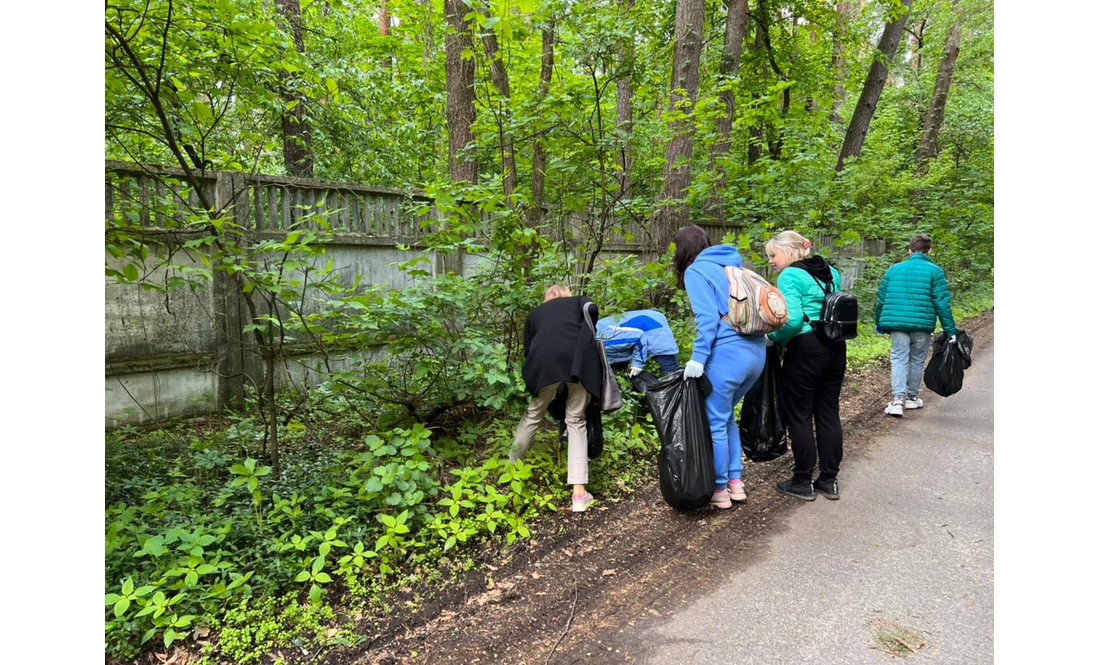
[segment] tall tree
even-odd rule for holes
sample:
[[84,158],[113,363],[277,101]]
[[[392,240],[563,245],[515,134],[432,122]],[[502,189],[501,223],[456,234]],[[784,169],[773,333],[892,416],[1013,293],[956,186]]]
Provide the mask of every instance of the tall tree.
[[917,166],[922,166],[938,153],[938,136],[944,119],[947,100],[961,43],[961,31],[957,12],[958,0],[955,0],[953,8],[956,12],[954,21],[947,35],[942,56],[935,81],[931,102],[925,117],[921,141],[916,154]]
[[843,170],[845,160],[860,155],[872,119],[889,73],[889,65],[892,61],[899,45],[913,0],[898,0],[903,11],[887,24],[879,41],[876,54],[871,65],[837,160],[835,171]]
[[466,19],[467,7],[463,0],[444,0],[444,13],[448,27],[445,38],[445,65],[447,96],[446,111],[449,134],[448,160],[450,177],[453,182],[477,183],[478,164],[474,144],[473,124],[476,118],[474,95],[475,61],[471,58],[463,57],[464,52],[473,53],[472,28]]
[[[618,179],[621,199],[631,199],[632,140],[633,120],[632,108],[633,102],[633,77],[635,50],[635,42],[633,34],[628,34],[621,39],[618,49],[618,62],[619,70],[616,82],[616,128],[622,140]],[[619,5],[620,15],[624,17],[626,26],[632,24],[631,15],[635,0],[620,0]]]
[[846,95],[846,88],[844,84],[847,74],[847,60],[845,56],[845,42],[849,29],[851,6],[849,0],[838,0],[836,14],[836,25],[833,36],[832,66],[836,76],[836,82],[834,86],[834,96],[832,108],[831,121],[837,124],[842,122],[840,111]]
[[[754,69],[755,78],[763,81],[767,75],[764,64],[767,38],[767,24],[761,20],[754,20],[754,38],[749,47],[757,66]],[[747,147],[746,162],[751,165],[755,163],[763,156],[763,147],[765,143],[765,133],[761,120],[749,127],[750,136]],[[760,96],[757,92],[753,92],[751,97],[755,102]],[[766,12],[766,8],[758,8],[762,12]]]
[[391,22],[391,18],[389,4],[388,0],[382,0],[379,12],[379,34],[383,36],[387,36],[390,34]]
[[[308,121],[308,109],[303,80],[283,70],[280,74],[280,93],[286,105],[282,113],[281,123],[282,127],[284,160],[287,173],[297,177],[312,177],[314,164],[312,142]],[[294,46],[298,54],[305,54],[301,12],[299,0],[277,0],[278,13],[286,20]]]
[[699,64],[702,36],[704,0],[677,0],[669,120],[669,141],[666,148],[662,192],[662,208],[657,217],[657,227],[653,236],[659,251],[668,246],[677,230],[688,222],[688,209],[684,197],[690,184],[694,126],[693,111],[699,83]]
[[[546,131],[540,128],[536,133],[533,147],[531,180],[532,194],[532,206],[528,218],[530,222],[535,223],[541,219],[544,205],[546,154],[544,142]],[[549,92],[554,66],[555,23],[552,19],[541,31],[542,44],[541,53],[540,76],[538,91],[538,98],[540,103],[544,101]]]
[[[516,186],[517,178],[514,154],[514,144],[511,132],[511,90],[509,76],[500,55],[500,50],[496,33],[493,27],[487,23],[481,34],[487,58],[491,79],[500,96],[500,104],[496,114],[498,133],[498,142],[500,153],[503,191],[510,205],[513,205],[512,196]],[[490,18],[488,11],[482,7],[482,12],[486,19]]]
[[727,173],[721,161],[730,153],[732,128],[735,119],[736,105],[736,96],[731,83],[739,74],[748,8],[748,0],[727,0],[727,7],[724,42],[719,69],[720,79],[724,86],[718,95],[725,111],[718,116],[717,125],[717,138],[712,147],[712,163],[717,174],[713,191],[707,206],[708,214],[716,221],[720,223],[724,222],[724,208],[723,195],[727,182]]

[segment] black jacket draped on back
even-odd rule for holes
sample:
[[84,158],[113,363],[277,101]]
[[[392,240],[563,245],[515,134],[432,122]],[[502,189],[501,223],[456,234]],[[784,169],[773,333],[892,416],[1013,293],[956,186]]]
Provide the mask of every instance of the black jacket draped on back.
[[[602,391],[602,361],[592,329],[584,322],[582,310],[584,304],[592,301],[584,296],[554,298],[536,307],[528,316],[525,323],[524,342],[525,359],[522,374],[528,392],[533,395],[548,385],[558,382],[580,382],[597,401]],[[589,309],[593,326],[600,315],[594,303]]]

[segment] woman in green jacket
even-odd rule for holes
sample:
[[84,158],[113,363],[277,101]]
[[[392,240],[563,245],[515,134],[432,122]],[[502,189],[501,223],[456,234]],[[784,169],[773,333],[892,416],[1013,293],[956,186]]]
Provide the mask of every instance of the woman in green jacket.
[[[794,465],[792,477],[777,484],[780,491],[804,500],[815,500],[817,491],[829,499],[839,499],[837,475],[843,454],[839,400],[846,367],[846,343],[824,340],[814,333],[810,321],[819,319],[827,286],[831,283],[838,291],[842,280],[839,272],[819,256],[810,256],[811,241],[794,231],[784,231],[765,244],[765,251],[770,263],[779,274],[777,286],[785,297],[789,315],[788,323],[767,337],[784,348],[780,375],[783,412],[790,436]],[[819,468],[817,479],[813,478],[815,466]]]

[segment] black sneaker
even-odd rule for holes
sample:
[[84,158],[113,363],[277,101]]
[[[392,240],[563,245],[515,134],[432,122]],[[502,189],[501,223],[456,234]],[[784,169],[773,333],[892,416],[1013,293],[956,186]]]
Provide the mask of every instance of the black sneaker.
[[816,497],[813,484],[808,481],[796,484],[793,479],[789,479],[777,483],[777,488],[784,493],[806,501],[813,501]]
[[820,493],[828,499],[833,500],[839,500],[839,490],[838,483],[836,479],[825,481],[818,479],[813,482],[813,489]]

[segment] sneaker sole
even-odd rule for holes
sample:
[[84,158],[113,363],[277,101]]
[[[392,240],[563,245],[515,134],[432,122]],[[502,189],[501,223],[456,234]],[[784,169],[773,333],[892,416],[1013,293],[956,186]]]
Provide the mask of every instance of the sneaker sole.
[[827,499],[832,500],[839,500],[839,494],[830,494],[817,490],[817,492]]
[[584,504],[586,505],[578,506],[574,505],[571,512],[578,513],[586,512],[588,508],[588,504]]
[[816,499],[816,493],[806,496],[794,493],[781,489],[777,488],[781,493],[806,501],[812,501]]

